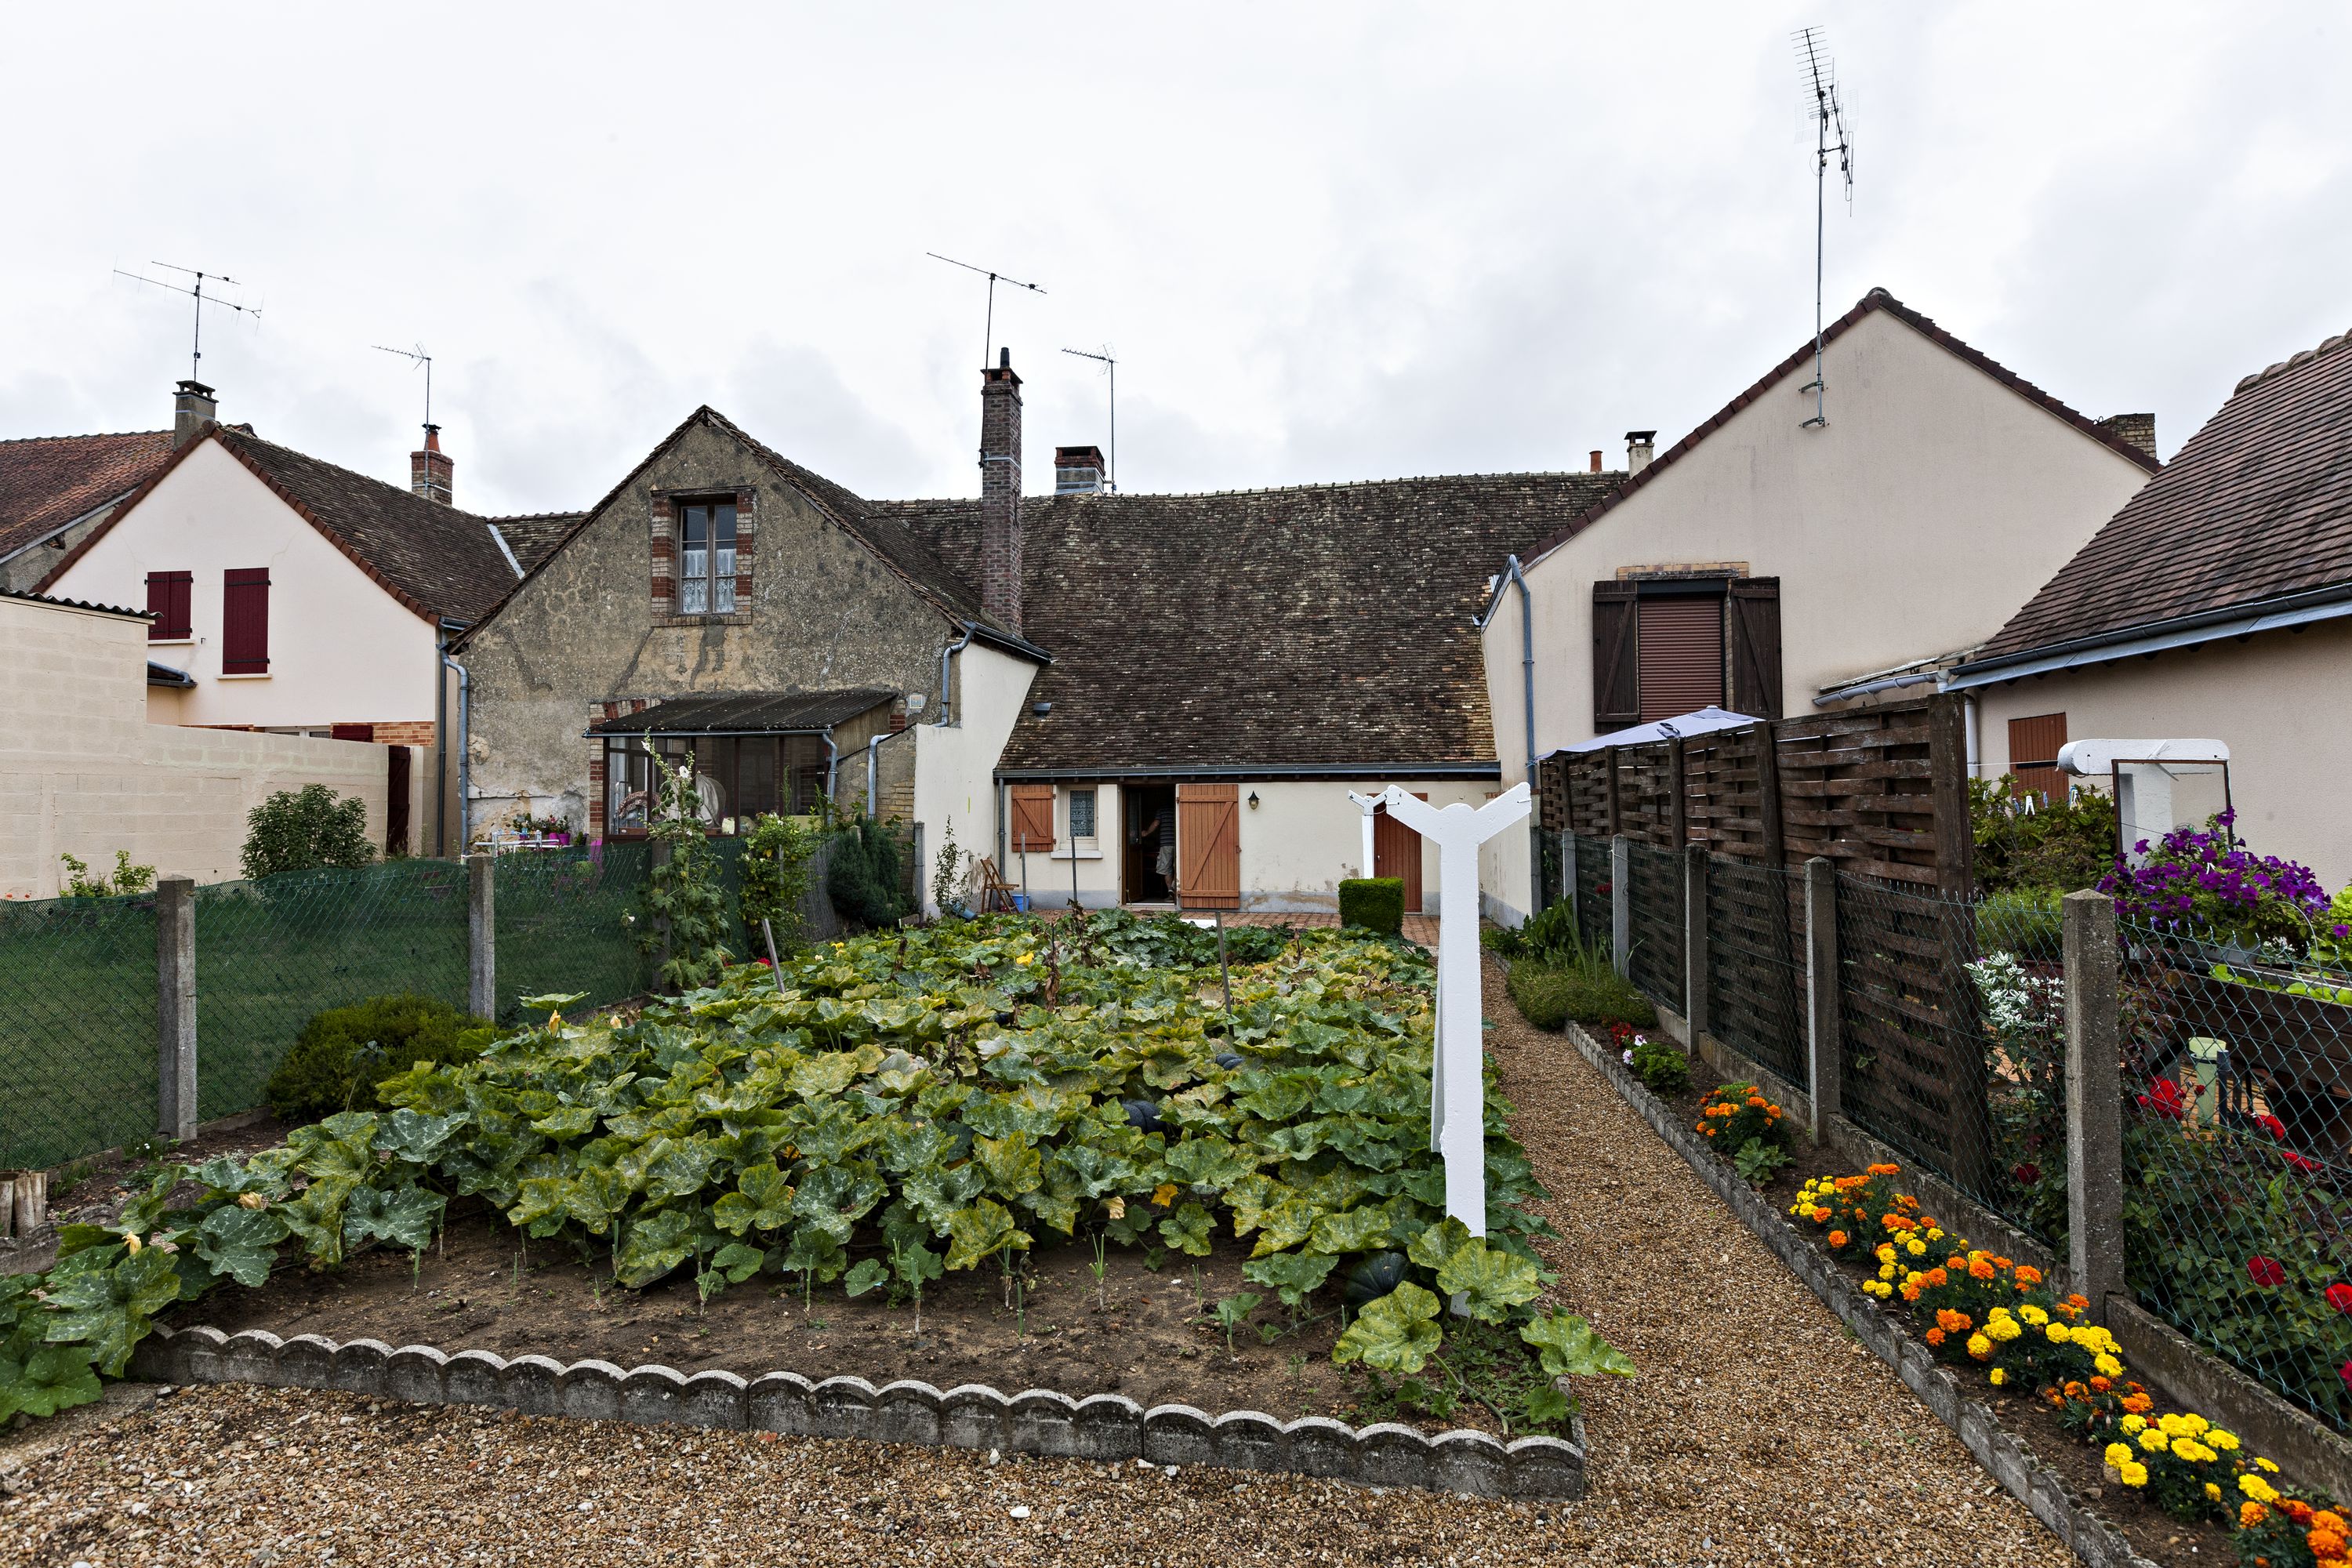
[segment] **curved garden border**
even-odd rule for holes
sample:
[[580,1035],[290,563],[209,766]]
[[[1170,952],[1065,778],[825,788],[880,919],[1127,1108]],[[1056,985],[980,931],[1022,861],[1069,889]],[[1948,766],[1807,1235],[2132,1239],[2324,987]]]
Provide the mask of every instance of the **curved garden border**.
[[565,1363],[532,1353],[507,1359],[488,1352],[296,1336],[159,1327],[134,1352],[132,1376],[172,1384],[241,1384],[341,1391],[425,1405],[481,1405],[528,1414],[1028,1453],[1086,1459],[1288,1472],[1379,1486],[1439,1489],[1490,1498],[1571,1499],[1582,1496],[1587,1447],[1581,1415],[1573,1416],[1570,1439],[1532,1436],[1508,1441],[1465,1428],[1432,1436],[1390,1422],[1360,1427],[1317,1415],[1284,1422],[1253,1410],[1214,1415],[1182,1404],[1146,1407],[1118,1394],[1077,1398],[1042,1389],[1007,1395],[987,1385],[966,1384],[944,1391],[911,1379],[877,1385],[850,1375],[814,1382],[784,1371],[748,1379],[725,1370],[684,1373],[660,1363],[625,1369],[597,1359]]
[[1572,1022],[1564,1032],[1582,1056],[1607,1077],[1614,1089],[1699,1175],[1737,1217],[1842,1319],[1860,1342],[1888,1364],[1939,1420],[1955,1432],[1982,1467],[2092,1568],[2155,1568],[2107,1521],[2073,1495],[2059,1474],[2040,1462],[2029,1447],[2004,1430],[1989,1406],[1966,1397],[1956,1376],[1801,1234],[1608,1050]]

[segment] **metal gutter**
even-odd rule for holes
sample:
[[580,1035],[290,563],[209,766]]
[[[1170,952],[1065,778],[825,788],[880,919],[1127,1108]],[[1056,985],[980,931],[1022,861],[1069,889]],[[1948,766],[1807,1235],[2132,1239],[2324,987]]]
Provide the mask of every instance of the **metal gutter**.
[[965,621],[967,640],[975,637],[984,642],[1033,659],[1040,664],[1050,665],[1054,657],[1043,648],[1021,637],[999,631],[974,621]]
[[943,643],[940,655],[940,709],[935,724],[944,726],[950,724],[954,708],[950,699],[950,658],[959,653],[971,642],[975,630],[973,623],[966,623],[962,638],[953,643]]
[[1938,680],[1939,690],[1958,690],[2212,642],[2352,616],[2352,584],[2342,584],[2279,598],[2260,610],[2239,606],[2054,645],[2045,648],[1960,666],[1945,673]]
[[1939,676],[1937,671],[1920,671],[1866,682],[1818,694],[1812,700],[1814,707],[1827,707],[1833,703],[1884,691],[1937,681]]
[[916,726],[909,725],[905,729],[882,733],[870,738],[866,747],[866,816],[878,820],[877,785],[878,767],[878,747],[888,740],[914,733]]

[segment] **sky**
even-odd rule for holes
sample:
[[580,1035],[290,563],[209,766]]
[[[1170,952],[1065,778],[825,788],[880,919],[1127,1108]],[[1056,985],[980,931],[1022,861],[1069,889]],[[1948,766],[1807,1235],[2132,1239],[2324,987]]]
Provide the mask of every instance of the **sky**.
[[[705,402],[788,456],[870,497],[977,494],[978,372],[985,338],[1024,376],[1028,489],[1050,489],[1053,445],[1109,441],[1107,379],[1071,347],[1117,354],[1118,484],[1126,491],[1218,489],[1422,474],[1577,468],[1642,427],[1669,445],[1808,338],[1813,324],[1814,141],[1790,33],[1822,28],[1855,146],[1852,206],[1832,177],[1824,273],[1832,317],[1877,285],[2086,414],[2154,410],[2167,456],[2246,375],[2352,324],[2352,117],[2342,112],[2352,9],[2328,5],[434,5],[17,6],[2,16],[12,239],[0,251],[0,437],[163,427],[188,360],[191,300],[114,272],[187,282],[156,262],[227,273],[258,318],[207,310],[202,377],[262,436],[401,484],[423,415],[423,375],[377,345],[425,346],[460,506],[496,514],[587,506]],[[1044,287],[996,291],[993,337],[984,337],[984,280],[930,250]]]

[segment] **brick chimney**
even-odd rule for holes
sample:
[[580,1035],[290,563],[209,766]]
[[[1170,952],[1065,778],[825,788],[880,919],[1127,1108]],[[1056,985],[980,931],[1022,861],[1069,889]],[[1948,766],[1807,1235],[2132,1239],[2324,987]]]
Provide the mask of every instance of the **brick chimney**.
[[1591,449],[1589,456],[1590,472],[1596,474],[1602,473],[1603,453],[1601,449]]
[[177,384],[174,409],[173,445],[175,450],[200,437],[210,425],[215,422],[217,406],[213,388],[193,380],[182,380]]
[[2131,413],[2113,416],[2097,421],[2102,429],[2143,451],[2152,458],[2158,457],[2156,431],[2156,418],[2154,413]]
[[411,453],[411,488],[414,494],[444,505],[453,504],[453,462],[440,449],[437,426],[428,423],[424,427],[425,435],[423,447]]
[[981,539],[981,594],[983,610],[1017,632],[1022,626],[1022,419],[1021,380],[1010,365],[1010,348],[1004,348],[997,366],[984,369],[982,391]]
[[1103,493],[1105,464],[1102,451],[1097,446],[1057,446],[1055,458],[1055,494],[1087,493]]

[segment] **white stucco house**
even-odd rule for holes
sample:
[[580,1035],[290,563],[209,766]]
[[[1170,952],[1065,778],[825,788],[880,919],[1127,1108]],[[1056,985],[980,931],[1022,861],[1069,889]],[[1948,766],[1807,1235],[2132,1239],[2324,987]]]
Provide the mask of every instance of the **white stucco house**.
[[[1486,679],[1505,784],[1528,777],[1531,761],[1598,734],[1711,706],[1772,719],[1887,692],[1924,695],[1940,666],[1995,637],[2026,594],[2071,558],[2158,468],[2149,416],[2089,419],[1878,289],[1826,329],[1821,351],[1823,418],[1816,419],[1815,347],[1811,340],[1653,460],[1652,432],[1633,432],[1626,479],[1553,535],[1488,567],[1496,574],[1483,615]],[[1532,837],[1507,835],[1488,847],[1482,885],[1491,914],[1515,921],[1533,906]]]
[[462,697],[443,656],[446,642],[517,579],[542,545],[549,519],[488,520],[449,506],[449,467],[429,426],[425,448],[414,455],[415,489],[402,489],[202,417],[167,460],[52,566],[39,584],[41,593],[91,602],[144,606],[150,662],[176,679],[151,686],[150,717],[177,725],[376,742],[388,747],[383,848],[420,853],[456,852],[466,828],[443,797],[460,770],[448,737],[462,721]]

